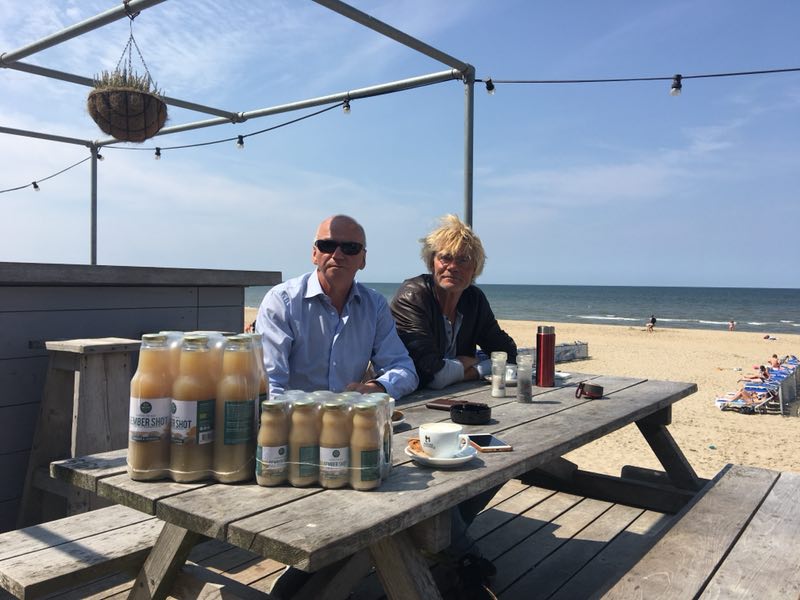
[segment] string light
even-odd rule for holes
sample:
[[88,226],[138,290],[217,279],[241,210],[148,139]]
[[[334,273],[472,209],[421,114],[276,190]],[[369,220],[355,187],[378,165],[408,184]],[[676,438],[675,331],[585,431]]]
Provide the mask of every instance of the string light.
[[103,161],[104,159],[104,157],[98,152],[96,155],[97,160],[99,161]]
[[155,150],[154,159],[156,160],[160,160],[161,158],[161,149],[160,147],[156,147]]
[[237,140],[236,145],[237,149],[242,150],[244,147],[244,136],[239,134]]
[[342,106],[344,114],[350,114],[351,111],[350,102],[349,98],[346,98],[343,102]]
[[38,185],[36,181],[32,182],[32,184],[33,190],[37,192],[40,191],[40,187]]
[[678,96],[681,94],[682,86],[682,78],[681,74],[675,74],[672,81],[670,92],[670,96]]
[[495,86],[491,78],[490,78],[485,81],[486,89],[486,90],[489,95],[494,95],[495,93]]

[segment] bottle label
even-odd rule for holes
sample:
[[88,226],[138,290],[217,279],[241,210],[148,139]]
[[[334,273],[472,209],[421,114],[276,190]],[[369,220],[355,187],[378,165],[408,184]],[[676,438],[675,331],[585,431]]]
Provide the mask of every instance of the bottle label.
[[171,424],[171,443],[180,445],[194,443],[202,445],[212,443],[214,439],[214,419],[215,399],[200,401],[172,401],[171,406],[172,415]]
[[361,456],[361,472],[360,481],[374,481],[380,479],[380,461],[381,449],[367,450],[362,450],[360,454]]
[[130,400],[129,423],[129,440],[137,442],[144,442],[157,441],[168,437],[171,419],[170,412],[171,398],[142,399],[131,395]]
[[349,447],[334,448],[320,447],[320,477],[334,478],[347,477],[350,460],[349,462]]
[[299,477],[314,476],[318,474],[320,448],[317,445],[313,446],[299,447],[299,459],[300,463],[298,469],[298,473]]
[[288,445],[274,447],[266,446],[257,446],[256,475],[275,475],[286,471],[287,465]]
[[247,400],[245,401],[226,401],[224,404],[224,420],[223,439],[225,445],[234,445],[248,443],[253,439],[254,407],[253,400]]

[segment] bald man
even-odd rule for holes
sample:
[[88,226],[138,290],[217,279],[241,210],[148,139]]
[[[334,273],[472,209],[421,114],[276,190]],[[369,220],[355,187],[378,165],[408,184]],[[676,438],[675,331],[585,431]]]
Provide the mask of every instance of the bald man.
[[[350,216],[336,215],[326,219],[319,225],[312,248],[311,260],[317,269],[272,288],[261,303],[256,321],[256,331],[262,334],[265,367],[268,374],[271,393],[277,394],[287,389],[374,392],[385,392],[397,399],[415,390],[419,382],[414,365],[396,331],[394,319],[383,296],[355,281],[356,273],[366,266],[366,237],[363,227]],[[370,362],[376,375],[374,379],[362,381]]]

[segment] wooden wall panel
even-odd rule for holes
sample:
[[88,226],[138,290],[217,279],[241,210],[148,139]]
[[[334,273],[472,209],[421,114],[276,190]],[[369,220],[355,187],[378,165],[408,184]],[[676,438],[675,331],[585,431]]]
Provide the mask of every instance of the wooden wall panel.
[[0,438],[0,455],[29,450],[31,445],[38,416],[40,402],[27,404],[7,406],[0,406],[0,423],[10,424],[4,430]]
[[5,454],[0,454],[0,474],[2,474],[2,485],[0,485],[0,502],[20,498],[26,473],[29,453],[28,451]]
[[243,306],[244,300],[244,289],[239,287],[205,287],[198,290],[198,306]]
[[39,402],[41,398],[48,361],[47,355],[27,358],[0,360],[0,407],[11,405],[15,405]]
[[29,312],[34,311],[103,309],[149,307],[166,307],[197,306],[199,291],[197,287],[158,287],[150,288],[98,286],[80,287],[31,286],[23,287],[1,287],[3,297],[0,303],[0,312],[13,311]]

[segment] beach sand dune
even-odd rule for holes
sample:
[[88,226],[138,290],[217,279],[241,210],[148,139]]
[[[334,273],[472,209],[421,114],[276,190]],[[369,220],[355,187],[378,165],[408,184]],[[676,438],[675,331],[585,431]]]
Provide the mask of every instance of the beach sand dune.
[[[755,372],[753,366],[764,364],[770,355],[800,354],[800,335],[776,335],[776,340],[764,340],[763,334],[685,329],[658,328],[651,335],[641,326],[634,327],[561,323],[547,323],[556,326],[557,343],[579,341],[588,343],[590,359],[570,363],[559,363],[558,368],[562,371],[692,382],[697,384],[699,392],[674,404],[673,422],[669,429],[699,476],[712,477],[727,463],[743,464],[780,470],[800,471],[800,418],[774,415],[744,415],[733,412],[721,412],[714,404],[715,397],[738,388],[737,379]],[[635,426],[628,427],[566,455],[583,469],[614,475],[627,463],[661,470],[659,463]],[[515,340],[519,346],[534,346],[536,326],[543,323],[502,320],[501,325]],[[245,324],[255,318],[255,308],[245,310]]]

